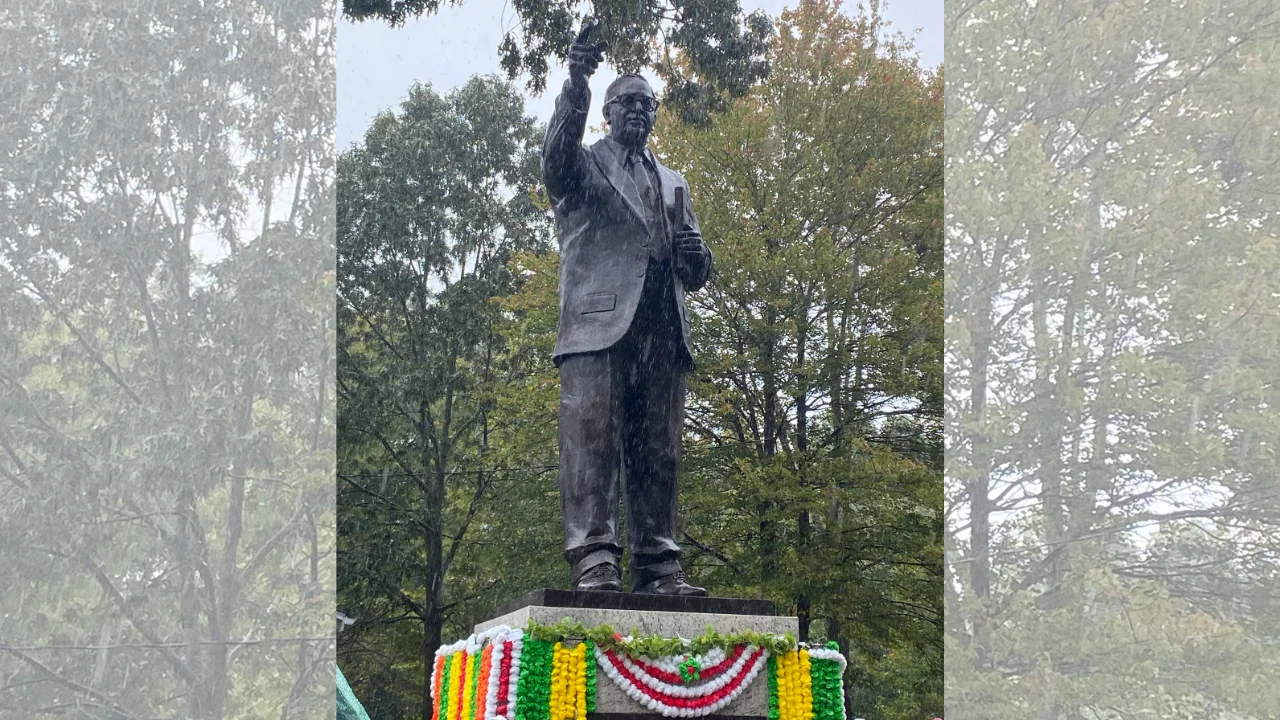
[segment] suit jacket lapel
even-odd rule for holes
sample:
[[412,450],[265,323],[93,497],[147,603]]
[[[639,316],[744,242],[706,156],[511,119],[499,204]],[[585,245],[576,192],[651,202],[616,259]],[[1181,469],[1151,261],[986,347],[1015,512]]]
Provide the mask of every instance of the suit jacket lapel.
[[610,184],[620,195],[629,209],[642,223],[646,223],[647,214],[644,209],[636,187],[625,164],[624,158],[616,149],[616,145],[606,138],[597,142],[593,148],[595,152],[591,153],[595,162]]

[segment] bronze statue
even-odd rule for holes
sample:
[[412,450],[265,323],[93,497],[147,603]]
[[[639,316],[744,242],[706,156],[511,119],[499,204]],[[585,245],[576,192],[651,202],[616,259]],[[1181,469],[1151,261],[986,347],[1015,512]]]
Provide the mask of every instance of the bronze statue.
[[638,75],[624,74],[608,86],[603,103],[609,136],[589,146],[582,145],[591,95],[588,80],[603,59],[606,44],[590,42],[596,23],[589,20],[571,46],[569,72],[547,132],[543,155],[544,178],[554,209],[561,255],[559,329],[554,359],[561,372],[559,480],[566,538],[566,555],[576,590],[621,591],[621,548],[617,536],[620,473],[624,483],[631,562],[631,592],[703,597],[707,592],[688,583],[679,563],[680,549],[674,538],[686,374],[693,366],[684,293],[702,288],[710,274],[711,256],[699,233],[684,177],[660,164],[647,145],[659,102],[648,82]]

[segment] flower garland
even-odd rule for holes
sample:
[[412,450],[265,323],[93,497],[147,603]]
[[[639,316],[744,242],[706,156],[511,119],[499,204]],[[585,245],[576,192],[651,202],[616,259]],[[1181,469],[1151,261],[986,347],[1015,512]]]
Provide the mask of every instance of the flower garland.
[[824,648],[813,648],[808,651],[811,664],[813,715],[816,720],[845,720],[845,712],[843,686],[843,676],[847,663],[845,657],[840,654],[837,643],[831,642]]
[[439,700],[441,697],[441,689],[445,672],[445,663],[447,662],[445,657],[437,655],[435,659],[432,680],[432,688],[431,697],[437,700],[433,704],[433,715],[432,720],[440,720],[441,712],[441,704]]
[[522,668],[521,660],[523,653],[524,636],[522,632],[513,631],[513,635],[504,646],[504,664],[500,675],[499,696],[498,703],[493,718],[488,717],[484,720],[492,720],[513,717],[513,712],[518,700],[518,691],[519,679]]
[[433,703],[433,720],[506,720],[518,694],[516,681],[519,677],[519,658],[525,632],[505,626],[498,627],[437,649],[431,682]]
[[798,651],[793,651],[777,656],[776,670],[777,678],[776,683],[777,701],[779,720],[798,720],[797,706],[798,696],[796,678],[796,666],[798,662]]
[[769,720],[846,720],[844,704],[843,678],[846,662],[835,643],[829,643],[823,648],[809,648],[804,646],[774,658],[775,662],[771,669]]
[[756,654],[764,654],[764,650],[757,648],[744,648],[745,652],[737,653],[736,661],[710,681],[694,686],[686,686],[677,679],[677,684],[668,683],[650,674],[649,668],[631,657],[609,650],[597,652],[600,663],[607,673],[611,665],[619,669],[620,674],[625,668],[625,675],[633,677],[640,683],[652,690],[669,696],[681,698],[699,698],[718,691],[735,682],[744,671],[750,671],[752,662],[756,659]]
[[526,638],[523,649],[522,668],[518,683],[518,700],[515,706],[515,720],[550,720],[550,701],[551,675],[554,646],[551,642]]
[[768,658],[769,679],[769,697],[768,716],[769,720],[780,720],[780,713],[778,689],[778,660],[776,656],[772,656]]
[[585,718],[587,713],[586,646],[580,643],[571,649],[561,642],[555,644],[554,649],[550,699],[550,720],[575,720],[579,718]]
[[454,720],[462,720],[465,674],[469,656],[462,650],[454,654],[450,678],[450,699],[451,710],[450,717]]
[[597,649],[597,661],[614,683],[636,702],[666,717],[701,717],[715,712],[737,699],[766,664],[767,651],[761,648],[750,648],[741,654],[730,669],[709,682],[694,686],[674,685],[662,682],[647,673],[630,658],[610,650]]
[[484,717],[486,711],[490,685],[489,678],[491,674],[493,645],[488,645],[483,650],[481,655],[477,680],[473,694],[473,706],[472,717],[477,720]]
[[[714,678],[732,667],[747,647],[746,645],[738,645],[733,649],[733,653],[726,656],[723,651],[713,651],[704,657],[690,656],[683,660],[676,658],[669,658],[654,662],[644,658],[632,658],[632,661],[649,675],[664,682],[674,684],[689,684]],[[696,672],[686,672],[686,668],[691,670],[696,667]],[[714,663],[707,667],[703,667],[703,663]]]
[[[597,675],[595,671],[595,665],[592,661],[585,670],[585,691],[586,695],[585,699],[586,705],[585,709],[587,713],[595,713],[596,709],[596,681]],[[583,648],[584,661],[588,658],[594,659],[596,650],[595,645],[592,641],[586,640],[579,646]]]
[[696,657],[691,657],[679,664],[679,677],[684,683],[689,684],[701,679],[701,664]]
[[819,649],[797,644],[788,636],[747,633],[731,637],[710,633],[696,640],[622,637],[607,627],[588,629],[566,622],[553,627],[531,624],[527,631],[500,626],[437,650],[430,684],[433,701],[432,720],[583,720],[596,711],[597,674],[599,670],[638,704],[666,717],[702,717],[713,713],[735,701],[762,671],[767,675],[769,688],[769,720],[844,720],[843,675],[846,663],[833,642]]

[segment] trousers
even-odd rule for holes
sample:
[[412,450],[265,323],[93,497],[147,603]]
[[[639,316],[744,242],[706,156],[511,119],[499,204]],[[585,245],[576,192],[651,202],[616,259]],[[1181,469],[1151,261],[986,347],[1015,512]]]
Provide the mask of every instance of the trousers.
[[586,571],[604,562],[620,566],[622,549],[618,539],[619,485],[625,486],[626,527],[631,553],[631,580],[632,588],[679,570],[680,547],[675,543],[678,474],[686,387],[685,376],[692,363],[684,347],[669,263],[650,261],[639,306],[626,335],[608,350],[565,356],[560,363],[561,391],[559,422],[560,467],[559,482],[566,541],[565,552],[575,585]]

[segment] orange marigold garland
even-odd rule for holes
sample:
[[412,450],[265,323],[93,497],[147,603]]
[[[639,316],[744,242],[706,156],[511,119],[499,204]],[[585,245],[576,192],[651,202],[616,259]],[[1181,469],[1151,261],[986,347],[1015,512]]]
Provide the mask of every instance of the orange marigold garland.
[[431,695],[434,701],[434,706],[432,720],[440,720],[440,711],[441,685],[443,681],[444,667],[446,661],[445,657],[437,655],[435,659],[432,683],[432,690]]

